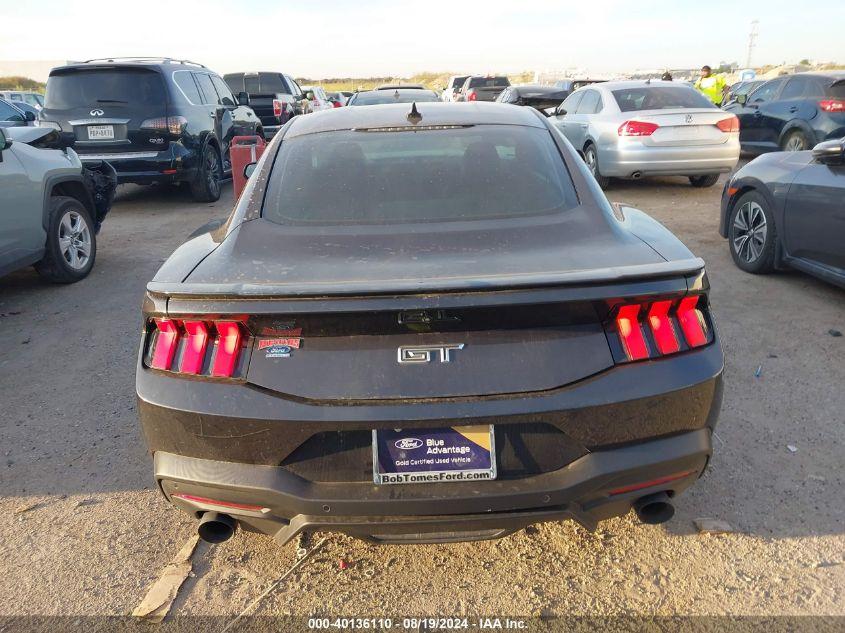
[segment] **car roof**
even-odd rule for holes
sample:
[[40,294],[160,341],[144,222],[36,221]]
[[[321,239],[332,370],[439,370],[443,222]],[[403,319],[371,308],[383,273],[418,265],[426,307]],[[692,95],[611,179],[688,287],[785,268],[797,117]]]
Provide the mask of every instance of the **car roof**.
[[546,125],[539,114],[533,108],[518,108],[504,104],[488,102],[464,103],[425,102],[416,104],[417,111],[423,118],[417,123],[412,123],[408,118],[412,105],[407,103],[374,105],[358,108],[352,107],[314,113],[294,119],[285,138],[330,131],[357,129],[397,127],[410,129],[431,126],[456,125],[460,126],[488,124],[497,125],[515,125],[545,128]]
[[176,66],[190,66],[196,69],[202,69],[212,72],[207,67],[202,64],[186,60],[181,60],[169,58],[155,57],[114,57],[112,58],[102,58],[94,59],[78,62],[72,62],[62,66],[55,67],[50,72],[51,76],[55,71],[62,71],[92,68],[116,67],[161,68]]
[[587,90],[585,89],[610,90],[629,88],[651,87],[666,86],[679,86],[692,87],[685,83],[677,81],[665,81],[656,79],[654,80],[621,80],[600,82],[579,87],[577,91]]

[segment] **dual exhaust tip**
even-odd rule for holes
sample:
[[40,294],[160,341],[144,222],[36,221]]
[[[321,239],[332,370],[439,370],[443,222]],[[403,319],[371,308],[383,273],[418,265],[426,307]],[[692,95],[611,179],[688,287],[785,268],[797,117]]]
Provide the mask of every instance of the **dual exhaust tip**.
[[[666,491],[639,498],[634,502],[633,507],[638,518],[642,523],[652,525],[664,523],[673,517],[675,510]],[[213,544],[223,543],[231,538],[234,534],[237,524],[236,520],[228,515],[212,511],[203,513],[197,527],[198,536],[204,541]]]

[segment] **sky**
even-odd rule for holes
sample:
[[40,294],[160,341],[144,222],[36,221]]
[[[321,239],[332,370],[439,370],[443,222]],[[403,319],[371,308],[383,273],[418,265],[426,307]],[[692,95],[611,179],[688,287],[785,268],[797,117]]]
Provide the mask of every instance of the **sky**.
[[300,77],[321,78],[349,76],[409,76],[420,71],[446,71],[476,73],[582,68],[598,73],[641,69],[698,67],[732,60],[744,65],[751,20],[759,20],[759,34],[752,60],[754,65],[794,62],[804,58],[845,63],[845,0],[814,0],[806,6],[783,0],[748,2],[716,0],[582,0],[578,2],[546,0],[319,0],[288,2],[261,0],[145,0],[141,2],[73,0],[0,0],[0,60],[76,60],[107,56],[158,55],[199,61],[220,73],[256,70],[280,70]]

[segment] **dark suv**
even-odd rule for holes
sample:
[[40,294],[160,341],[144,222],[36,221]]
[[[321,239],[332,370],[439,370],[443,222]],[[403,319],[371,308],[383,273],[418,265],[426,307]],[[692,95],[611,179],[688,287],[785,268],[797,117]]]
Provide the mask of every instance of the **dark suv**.
[[52,69],[48,80],[45,106],[40,115],[41,125],[51,125],[76,135],[75,149],[83,162],[106,160],[115,167],[120,183],[188,182],[197,201],[216,201],[220,195],[220,183],[230,172],[229,147],[233,136],[263,134],[261,122],[249,106],[248,94],[241,94],[236,98],[218,75],[200,64],[170,59],[135,58],[127,59],[112,58],[78,63]]
[[845,71],[802,73],[776,78],[766,82],[747,95],[738,95],[736,101],[728,105],[724,109],[737,115],[740,122],[740,142],[743,150],[759,153],[769,151],[798,151],[810,149],[818,142],[845,137]]

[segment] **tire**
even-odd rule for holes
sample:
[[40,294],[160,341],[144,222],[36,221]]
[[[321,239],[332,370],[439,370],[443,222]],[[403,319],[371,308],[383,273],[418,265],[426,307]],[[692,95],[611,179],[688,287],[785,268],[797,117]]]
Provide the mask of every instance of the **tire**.
[[773,214],[766,199],[757,191],[750,191],[740,197],[730,212],[728,224],[728,238],[730,253],[736,265],[744,271],[755,274],[770,273],[774,268],[775,248],[777,237]]
[[591,143],[584,148],[584,160],[587,165],[588,169],[595,179],[601,189],[605,189],[609,186],[610,182],[609,178],[601,175],[599,167],[597,150],[594,145]]
[[191,183],[191,190],[194,200],[198,202],[214,202],[219,200],[221,192],[221,183],[223,176],[223,167],[219,152],[213,145],[207,144],[204,149],[196,177]]
[[57,196],[50,199],[49,221],[44,258],[34,265],[37,271],[44,279],[54,283],[73,283],[85,278],[93,267],[96,255],[96,237],[89,212],[80,201],[71,197]]
[[710,174],[702,176],[690,176],[689,179],[690,183],[693,187],[702,188],[710,187],[716,184],[719,178],[719,174]]
[[800,128],[789,132],[784,136],[781,142],[781,150],[793,152],[796,151],[802,151],[810,149],[810,142],[806,134]]

